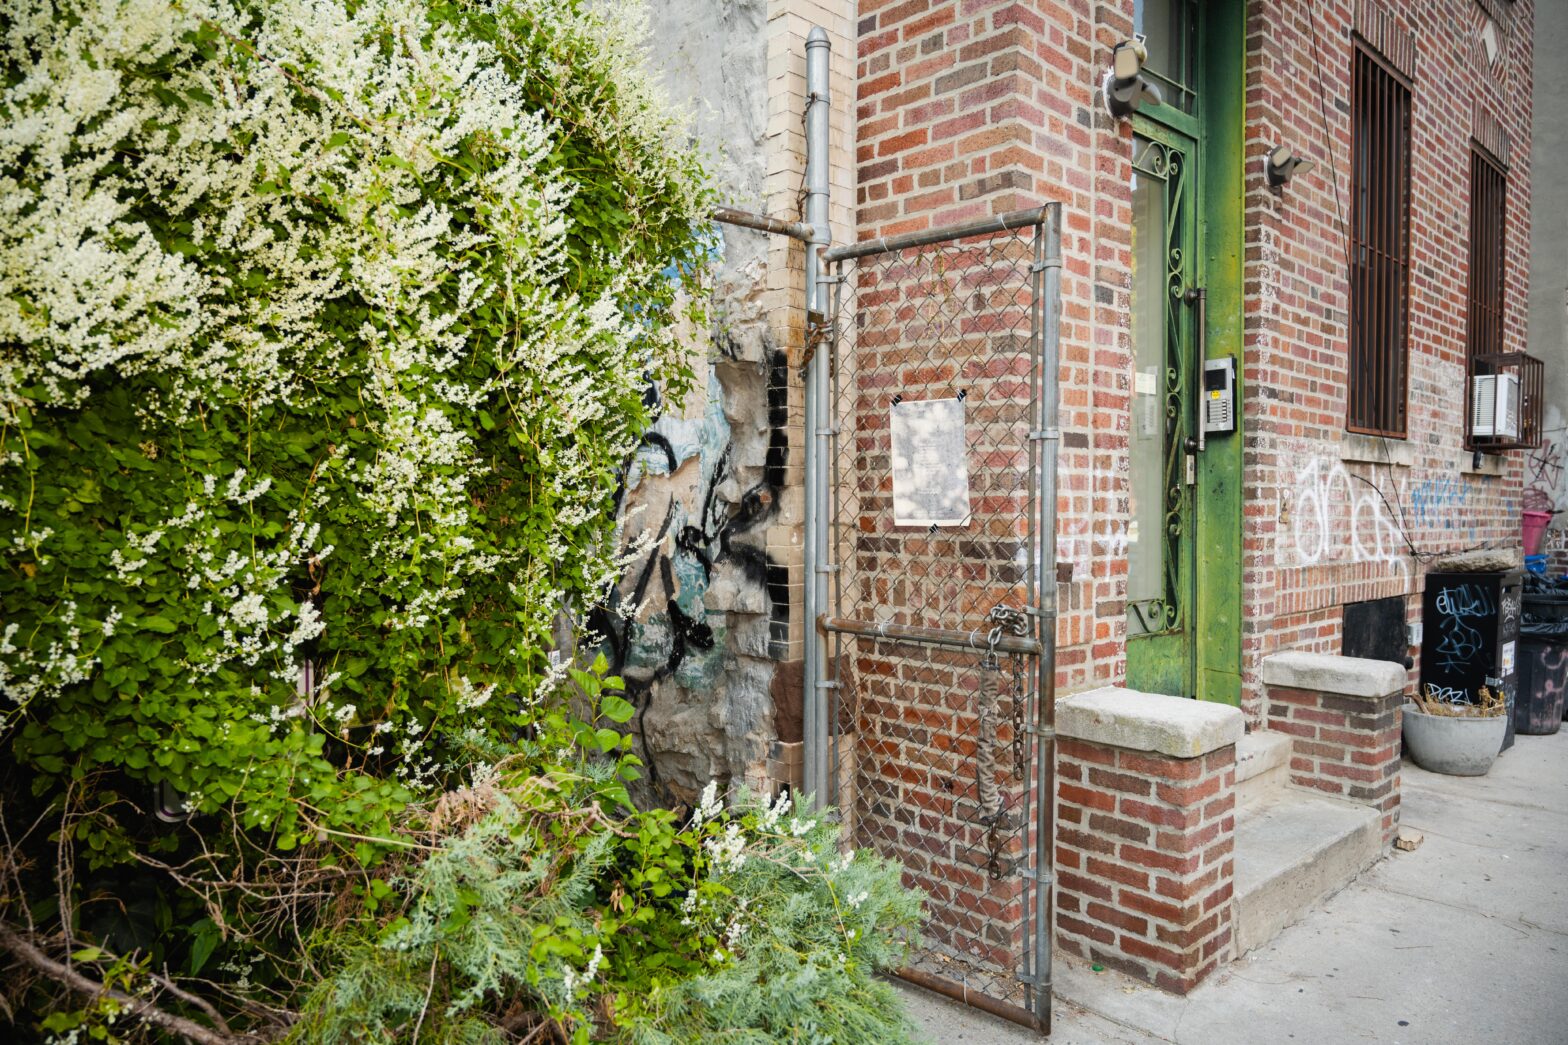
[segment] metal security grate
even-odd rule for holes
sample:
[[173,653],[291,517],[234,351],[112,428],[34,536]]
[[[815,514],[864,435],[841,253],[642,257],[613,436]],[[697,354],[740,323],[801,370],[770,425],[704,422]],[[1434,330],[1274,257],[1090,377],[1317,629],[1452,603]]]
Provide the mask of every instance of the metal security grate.
[[1473,149],[1471,155],[1471,196],[1467,342],[1469,359],[1503,352],[1504,268],[1506,201],[1506,179],[1502,169],[1479,149]]
[[[1543,438],[1544,368],[1541,361],[1523,353],[1505,352],[1507,174],[1501,165],[1479,147],[1471,150],[1471,199],[1469,273],[1467,289],[1467,361],[1470,380],[1465,398],[1467,447],[1478,450],[1491,451],[1540,447]],[[1492,412],[1485,434],[1477,433],[1477,392]],[[1490,382],[1478,391],[1478,380]]]
[[929,896],[927,924],[902,975],[1033,1027],[1049,1027],[1050,703],[1054,626],[1055,422],[1059,208],[1054,205],[974,225],[828,251],[833,308],[826,348],[830,353],[830,601],[821,624],[830,638],[830,790],[853,841],[904,863],[907,883]]
[[[1524,352],[1476,355],[1471,361],[1470,393],[1467,397],[1467,432],[1471,432],[1470,445],[1475,450],[1490,452],[1541,447],[1544,436],[1544,364]],[[1490,381],[1490,387],[1480,389],[1480,398],[1489,409],[1491,423],[1486,434],[1477,434],[1476,417],[1477,387],[1478,381]]]
[[1409,276],[1410,88],[1374,54],[1358,46],[1354,53],[1352,118],[1353,124],[1351,310],[1349,350],[1347,427],[1352,431],[1398,437],[1406,435],[1408,294]]

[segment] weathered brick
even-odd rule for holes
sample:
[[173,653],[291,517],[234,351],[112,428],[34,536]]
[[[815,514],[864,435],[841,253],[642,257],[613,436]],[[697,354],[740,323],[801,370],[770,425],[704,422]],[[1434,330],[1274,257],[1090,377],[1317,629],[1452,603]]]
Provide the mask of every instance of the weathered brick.
[[1180,759],[1168,758],[1129,751],[1119,751],[1117,764],[1122,770],[1146,775],[1167,781],[1187,781],[1199,779],[1203,773],[1202,759]]
[[1128,774],[1103,769],[1091,768],[1088,773],[1088,781],[1095,786],[1121,794],[1146,797],[1153,792],[1153,781]]
[[1086,863],[1086,871],[1099,879],[1131,886],[1141,890],[1148,890],[1149,875],[1146,871],[1091,856]]
[[[1435,553],[1461,544],[1515,541],[1523,469],[1512,454],[1500,479],[1463,473],[1463,385],[1469,141],[1490,139],[1476,112],[1507,130],[1511,143],[1509,215],[1528,215],[1530,33],[1509,31],[1495,68],[1476,64],[1472,34],[1451,31],[1474,16],[1474,0],[1377,0],[1400,39],[1420,40],[1420,62],[1405,70],[1415,81],[1412,156],[1407,468],[1354,460],[1346,427],[1350,285],[1342,241],[1350,195],[1327,174],[1351,170],[1351,47],[1372,0],[1325,0],[1314,8],[1318,40],[1303,32],[1299,5],[1262,0],[1248,6],[1242,264],[1241,336],[1232,351],[1243,366],[1243,430],[1231,444],[1241,453],[1241,702],[1251,726],[1266,723],[1298,741],[1290,766],[1292,782],[1380,808],[1388,831],[1397,823],[1398,702],[1284,691],[1265,694],[1258,662],[1276,649],[1340,652],[1345,603],[1401,595],[1414,615],[1424,573],[1405,548]],[[857,92],[859,225],[834,235],[853,240],[935,225],[954,217],[1060,199],[1065,217],[1060,404],[1057,691],[1136,683],[1126,677],[1128,489],[1135,396],[1130,392],[1131,128],[1104,118],[1094,94],[1112,42],[1132,29],[1125,4],[1082,17],[1061,7],[996,0],[861,0],[856,27],[866,68],[844,93]],[[1234,812],[1217,803],[1235,769],[1218,761],[1078,749],[1059,745],[1060,861],[1070,871],[1105,883],[1088,865],[1126,866],[1159,848],[1103,832],[1107,796],[1197,809],[1223,834],[1234,829]],[[973,808],[973,728],[963,693],[942,702],[948,721],[922,724],[934,761],[919,790]],[[1182,905],[1215,895],[1234,856],[1216,838],[1169,866],[1144,863],[1160,901]],[[1206,957],[1178,972],[1124,952],[1106,925],[1079,952],[1111,955],[1151,983],[1191,985],[1222,956],[1231,936],[1228,923],[1203,940]],[[1505,350],[1525,348],[1529,222],[1506,225]],[[1262,154],[1275,141],[1291,141],[1319,164],[1276,194],[1261,184]],[[852,372],[871,402],[861,420],[880,424],[894,393],[918,394],[899,365],[883,373],[864,366]],[[981,611],[999,601],[987,578],[954,580],[954,598]],[[891,672],[868,682],[894,707],[914,679]],[[926,743],[908,722],[878,738],[909,747]],[[891,328],[860,301],[863,338]],[[914,618],[921,610],[890,591],[887,608]],[[864,447],[866,469],[886,460],[886,445]],[[903,545],[895,541],[866,553],[897,560]]]
[[1100,924],[1114,927],[1128,933],[1144,934],[1148,932],[1149,926],[1147,919],[1116,906],[1105,903],[1088,903],[1085,908],[1085,915]]
[[1089,818],[1089,825],[1095,832],[1139,843],[1147,842],[1152,833],[1148,826],[1125,818],[1106,814],[1092,814]]

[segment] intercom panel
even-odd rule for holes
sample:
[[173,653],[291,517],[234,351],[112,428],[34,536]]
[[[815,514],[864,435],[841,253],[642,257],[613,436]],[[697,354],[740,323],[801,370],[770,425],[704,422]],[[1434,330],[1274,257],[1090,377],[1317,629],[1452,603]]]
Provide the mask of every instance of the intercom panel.
[[1235,380],[1235,360],[1231,356],[1206,361],[1204,365],[1203,390],[1201,404],[1203,432],[1207,434],[1222,434],[1233,433],[1236,429]]

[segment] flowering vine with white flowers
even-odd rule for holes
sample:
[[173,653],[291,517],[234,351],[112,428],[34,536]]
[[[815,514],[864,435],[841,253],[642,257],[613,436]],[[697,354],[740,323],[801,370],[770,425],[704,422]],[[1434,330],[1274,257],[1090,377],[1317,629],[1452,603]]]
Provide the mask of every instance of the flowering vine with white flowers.
[[[46,775],[115,768],[217,806],[240,797],[247,823],[294,829],[300,800],[337,771],[362,769],[414,791],[434,784],[458,747],[525,729],[539,691],[554,681],[543,655],[558,614],[597,596],[617,571],[610,535],[620,467],[647,422],[646,387],[687,381],[674,331],[679,306],[670,268],[696,273],[708,191],[685,128],[640,66],[640,12],[549,0],[437,3],[370,0],[21,0],[1,22],[6,76],[0,100],[0,521],[7,565],[0,579],[0,719],[19,758]],[[315,803],[329,825],[343,810]]]

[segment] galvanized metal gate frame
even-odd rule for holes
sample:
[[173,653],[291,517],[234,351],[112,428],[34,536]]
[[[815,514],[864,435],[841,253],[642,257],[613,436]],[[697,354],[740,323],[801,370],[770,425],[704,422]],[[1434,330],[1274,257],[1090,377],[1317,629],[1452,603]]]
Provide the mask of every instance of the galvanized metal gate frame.
[[[899,971],[906,979],[1047,1034],[1051,1019],[1051,925],[1054,836],[1054,719],[1056,608],[1056,532],[1062,204],[1053,203],[985,220],[822,250],[815,299],[820,304],[831,293],[830,315],[818,315],[806,389],[809,440],[815,452],[815,474],[807,476],[808,586],[813,592],[815,655],[808,656],[806,763],[817,786],[834,802],[838,796],[838,697],[853,681],[839,677],[847,648],[866,638],[932,649],[991,651],[1031,661],[1034,679],[1024,731],[1032,738],[1032,754],[1023,784],[1022,828],[1026,865],[1016,872],[1024,879],[1019,952],[1024,958],[1015,975],[1026,999],[1022,1006],[913,967]],[[829,539],[827,520],[837,517],[841,427],[833,420],[844,335],[841,312],[846,299],[847,265],[862,259],[1031,228],[1030,391],[1035,423],[1028,432],[1029,562],[1025,572],[1026,612],[1033,624],[1022,633],[905,625],[846,613],[835,542]]]

